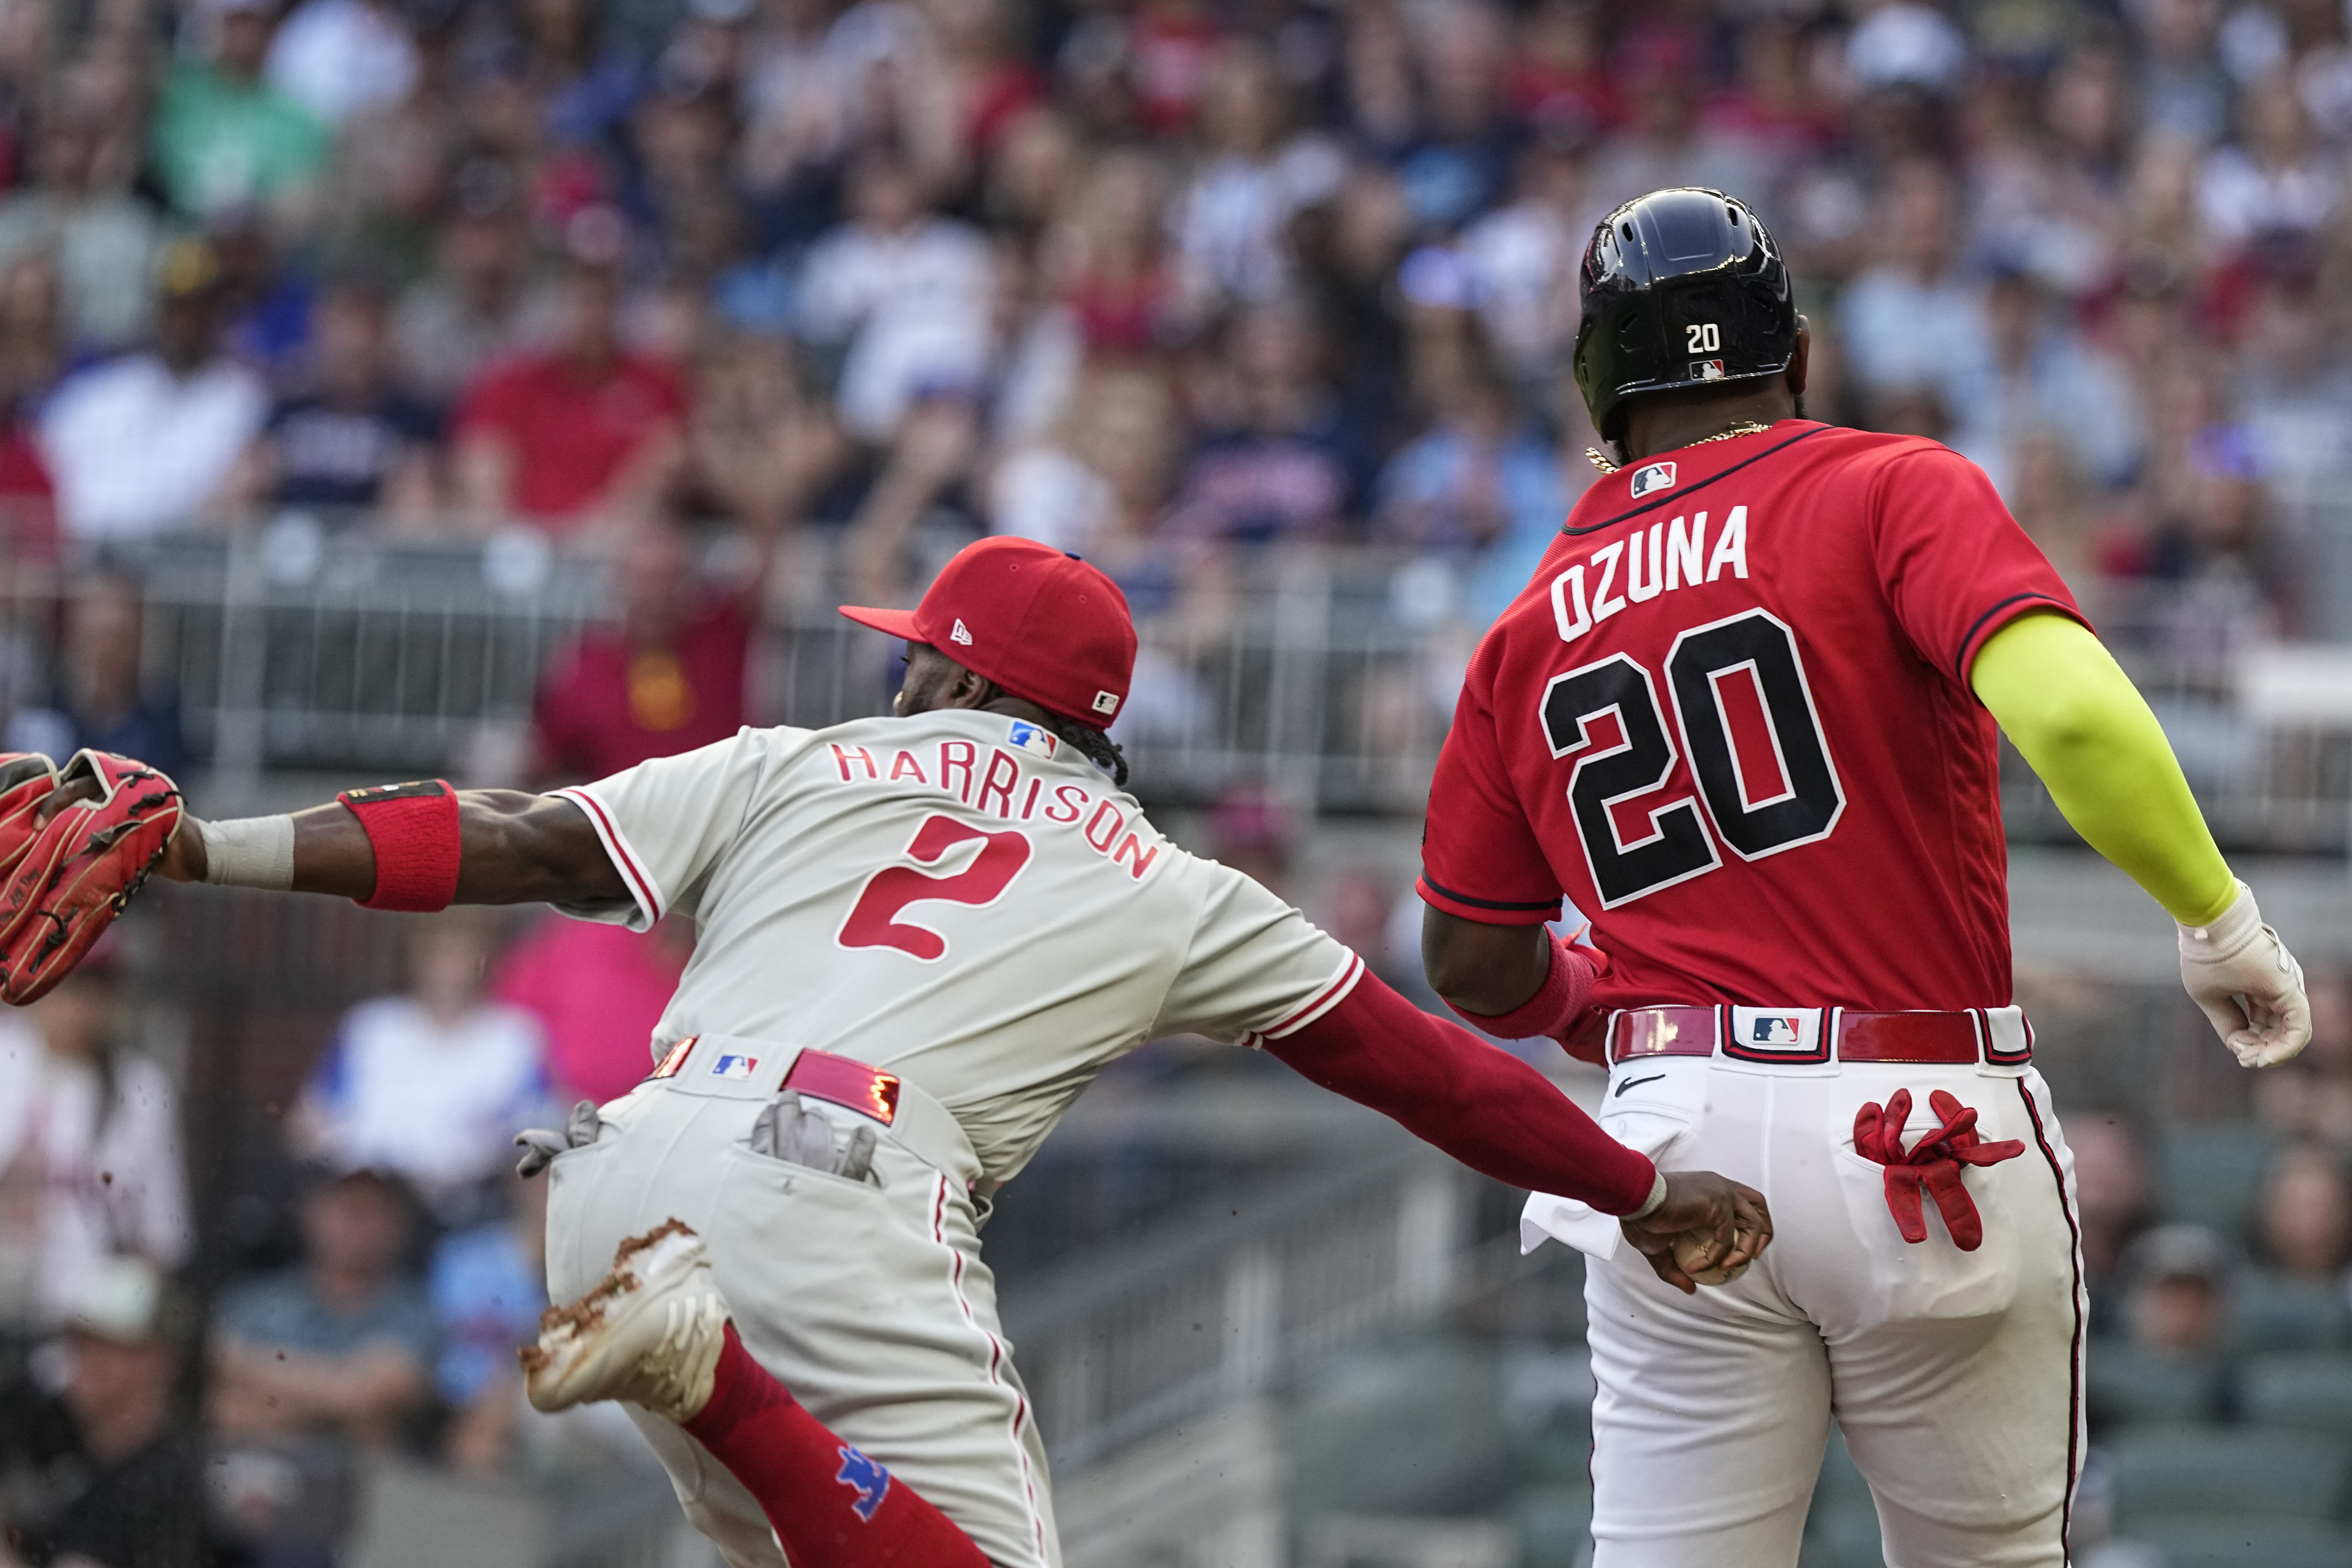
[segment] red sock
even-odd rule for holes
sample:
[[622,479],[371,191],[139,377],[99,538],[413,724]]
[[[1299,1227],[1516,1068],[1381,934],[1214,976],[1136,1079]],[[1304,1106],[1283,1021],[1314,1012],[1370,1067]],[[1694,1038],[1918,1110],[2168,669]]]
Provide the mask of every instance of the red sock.
[[969,1539],[929,1501],[819,1423],[745,1351],[730,1323],[709,1404],[684,1426],[753,1493],[794,1568],[986,1568],[987,1559]]

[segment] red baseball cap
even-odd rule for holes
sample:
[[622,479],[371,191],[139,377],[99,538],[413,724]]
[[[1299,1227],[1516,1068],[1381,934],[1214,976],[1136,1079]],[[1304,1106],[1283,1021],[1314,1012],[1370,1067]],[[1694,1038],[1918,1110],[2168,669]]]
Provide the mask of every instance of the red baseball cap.
[[1129,694],[1138,642],[1125,595],[1103,572],[1077,557],[1027,539],[997,535],[967,546],[947,563],[914,611],[842,605],[841,615],[907,641],[929,645],[1012,694],[1093,728],[1108,728]]

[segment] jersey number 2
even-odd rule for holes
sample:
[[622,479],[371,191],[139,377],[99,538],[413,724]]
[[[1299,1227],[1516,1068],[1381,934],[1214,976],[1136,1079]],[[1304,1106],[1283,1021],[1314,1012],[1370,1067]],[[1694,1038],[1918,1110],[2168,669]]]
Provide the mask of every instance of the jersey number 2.
[[[1700,814],[1701,800],[1717,835],[1743,859],[1752,860],[1828,836],[1844,803],[1792,636],[1778,617],[1759,610],[1680,634],[1667,656],[1665,672],[1676,723],[1686,746],[1702,800],[1679,797],[1648,811],[1649,833],[1628,842],[1620,834],[1612,808],[1664,786],[1678,757],[1651,673],[1622,653],[1557,677],[1547,686],[1539,715],[1553,756],[1580,752],[1566,789],[1602,907],[1612,908],[1713,869],[1720,861]],[[1741,700],[1727,686],[1744,675],[1760,703],[1761,731],[1778,781],[1752,781],[1745,775],[1728,703]],[[1613,711],[1622,734],[1617,745],[1595,752],[1591,721]],[[1778,787],[1758,798],[1762,782]]]
[[957,845],[974,840],[982,841],[978,854],[964,870],[942,877],[904,866],[885,868],[870,877],[837,936],[843,947],[892,947],[927,963],[938,960],[947,953],[947,941],[934,931],[897,918],[911,904],[937,900],[977,907],[991,905],[1005,892],[1031,858],[1032,847],[1026,836],[1017,831],[990,833],[945,816],[933,816],[924,822],[905,852],[915,860],[934,865]]

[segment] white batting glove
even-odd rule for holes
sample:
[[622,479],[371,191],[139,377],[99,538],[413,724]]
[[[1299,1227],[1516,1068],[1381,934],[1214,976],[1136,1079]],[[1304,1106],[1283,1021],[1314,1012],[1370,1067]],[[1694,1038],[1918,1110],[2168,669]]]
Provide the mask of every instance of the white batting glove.
[[2263,923],[2252,889],[2239,880],[2237,898],[2221,915],[2204,927],[2179,926],[2179,942],[2183,985],[2242,1067],[2260,1068],[2281,1064],[2301,1052],[2311,1039],[2312,1025],[2302,968],[2271,927]]

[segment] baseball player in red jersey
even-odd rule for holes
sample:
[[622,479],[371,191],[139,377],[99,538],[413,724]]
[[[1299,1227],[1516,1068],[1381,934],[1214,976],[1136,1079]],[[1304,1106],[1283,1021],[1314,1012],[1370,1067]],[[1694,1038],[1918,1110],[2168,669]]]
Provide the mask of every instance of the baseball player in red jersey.
[[[1745,205],[1711,190],[1654,192],[1612,213],[1586,249],[1576,370],[1596,426],[1623,461],[1581,498],[1537,574],[1475,654],[1431,792],[1423,864],[1424,961],[1440,994],[1496,1035],[1549,1034],[1611,1069],[1601,1125],[1670,1168],[1692,1161],[1764,1190],[1780,1227],[1771,1254],[1721,1290],[1667,1292],[1581,1203],[1535,1197],[1522,1232],[1585,1247],[1593,1363],[1596,1568],[1792,1565],[1832,1412],[1877,1501],[1888,1563],[1903,1568],[2061,1565],[2082,1442],[2083,1289],[2068,1153],[2012,995],[1995,724],[2009,734],[2080,831],[2177,916],[2188,988],[2247,1066],[2284,1060],[2309,1035],[2299,971],[2213,846],[2156,722],[1979,468],[1932,441],[1832,428],[1801,417],[1807,346],[1778,251]],[[1568,899],[1612,959],[1588,1008],[1575,1001],[1571,954],[1545,931]]]
[[914,611],[845,611],[912,644],[896,713],[820,730],[763,729],[552,795],[452,790],[440,782],[360,791],[297,816],[187,825],[161,865],[167,878],[345,895],[387,910],[532,900],[642,929],[673,910],[697,921],[699,942],[653,1041],[659,1066],[628,1096],[577,1110],[565,1133],[532,1133],[527,1165],[550,1165],[550,1321],[529,1362],[530,1398],[543,1409],[621,1398],[669,1470],[687,1513],[737,1568],[1046,1567],[1060,1561],[1042,1443],[1002,1333],[978,1233],[989,1202],[1097,1071],[1150,1037],[1184,1031],[1265,1049],[1506,1182],[1573,1194],[1616,1216],[1670,1286],[1761,1253],[1770,1221],[1752,1192],[1703,1172],[1665,1174],[1611,1138],[1530,1068],[1397,997],[1344,948],[1251,880],[1161,839],[1124,788],[1125,764],[1101,728],[1125,701],[1137,643],[1123,596],[1096,568],[1030,542],[999,538],[962,551]]

